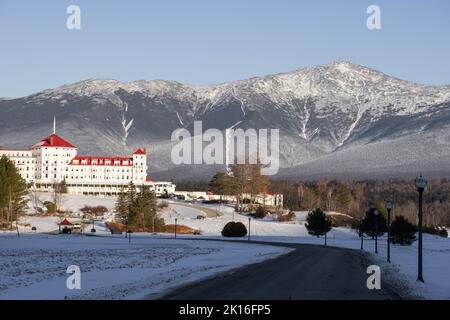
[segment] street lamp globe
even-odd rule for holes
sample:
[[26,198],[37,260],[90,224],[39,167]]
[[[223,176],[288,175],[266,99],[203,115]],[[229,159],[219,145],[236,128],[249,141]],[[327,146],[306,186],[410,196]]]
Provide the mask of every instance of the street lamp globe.
[[379,215],[379,211],[377,210],[375,210],[374,213],[375,216],[378,216]]
[[427,182],[425,178],[424,179],[421,173],[420,176],[416,178],[415,183],[416,186],[418,190],[422,190],[422,192],[425,188],[427,184]]
[[385,205],[386,209],[391,210],[392,210],[393,206],[393,205],[392,201],[387,201]]

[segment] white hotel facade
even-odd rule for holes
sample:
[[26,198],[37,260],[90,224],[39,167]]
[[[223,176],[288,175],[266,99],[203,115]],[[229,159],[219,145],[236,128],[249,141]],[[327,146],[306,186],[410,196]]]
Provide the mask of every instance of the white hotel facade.
[[54,133],[48,137],[33,145],[30,149],[24,150],[0,149],[0,157],[5,156],[12,160],[27,183],[40,191],[52,191],[54,185],[65,180],[69,194],[99,195],[110,196],[119,194],[123,188],[128,186],[132,182],[138,188],[146,186],[155,191],[158,195],[166,193],[175,193],[175,185],[170,182],[153,182],[147,176],[147,150],[138,148],[130,157],[78,156],[76,147]]

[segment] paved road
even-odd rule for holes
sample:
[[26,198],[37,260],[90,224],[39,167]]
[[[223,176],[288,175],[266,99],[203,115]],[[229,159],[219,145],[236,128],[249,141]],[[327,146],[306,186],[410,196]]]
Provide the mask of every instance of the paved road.
[[398,295],[383,282],[381,290],[368,290],[366,284],[367,279],[366,268],[371,264],[365,256],[360,251],[337,248],[307,245],[288,244],[289,247],[297,247],[294,251],[281,257],[244,267],[198,283],[179,288],[163,297],[161,299],[185,299],[216,300],[220,299],[253,300],[303,299],[401,299]]

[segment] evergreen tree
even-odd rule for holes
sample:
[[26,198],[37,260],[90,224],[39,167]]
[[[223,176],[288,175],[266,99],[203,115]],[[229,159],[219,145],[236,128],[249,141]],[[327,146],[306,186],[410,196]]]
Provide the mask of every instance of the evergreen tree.
[[146,231],[148,227],[155,225],[155,230],[160,230],[164,225],[164,220],[158,216],[157,200],[156,193],[145,187],[141,188],[140,192],[136,193],[136,189],[131,183],[127,191],[128,192],[121,192],[116,203],[116,211],[123,220],[128,218],[128,226],[139,226],[142,231]]
[[122,187],[121,189],[115,205],[115,209],[119,219],[123,222],[127,219],[129,212],[128,198],[125,189]]
[[27,206],[27,186],[25,180],[21,177],[19,172],[15,166],[14,162],[10,160],[4,155],[0,160],[0,220],[3,220],[9,228],[12,228],[13,221],[17,221],[24,212]]
[[255,218],[263,218],[267,215],[267,211],[261,206],[260,206],[256,209],[255,214]]
[[[361,223],[362,231],[374,239],[375,235],[380,236],[384,234],[387,230],[387,223],[384,211],[377,208],[370,208],[366,213],[364,218]],[[375,210],[378,210],[379,213],[376,217]]]
[[400,216],[396,216],[390,227],[390,236],[391,242],[395,244],[406,245],[411,245],[416,239],[416,227],[407,220],[401,215]]
[[147,219],[147,225],[153,227],[154,225],[155,231],[160,230],[164,227],[165,223],[164,224],[164,219],[159,217],[158,215],[158,211],[157,198],[156,194],[154,191],[146,190],[144,194],[144,195],[148,202],[149,206],[149,216]]
[[142,230],[144,231],[148,221],[147,220],[150,215],[150,208],[148,200],[145,195],[143,191],[136,195],[134,200],[131,204],[129,208],[130,212],[128,224],[131,225],[137,225],[141,226]]
[[60,192],[64,194],[67,194],[68,193],[68,189],[65,177],[64,177],[63,181],[60,184],[59,189],[60,187]]
[[130,182],[128,187],[127,194],[127,200],[129,207],[135,200],[137,195],[136,186],[132,183],[134,182]]
[[213,177],[209,183],[209,187],[211,188],[214,193],[222,195],[229,195],[233,194],[234,190],[233,179],[225,173],[223,172],[217,172]]
[[323,212],[320,208],[316,208],[316,209],[308,214],[307,219],[306,227],[309,234],[315,236],[319,237],[328,233],[332,228],[332,219]]

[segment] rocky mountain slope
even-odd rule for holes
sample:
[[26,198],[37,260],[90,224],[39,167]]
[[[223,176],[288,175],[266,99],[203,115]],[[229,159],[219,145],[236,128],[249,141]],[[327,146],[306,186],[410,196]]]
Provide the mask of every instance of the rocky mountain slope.
[[170,160],[171,143],[170,138],[173,131],[182,127],[191,130],[194,120],[203,121],[203,129],[216,128],[223,130],[230,128],[280,128],[281,176],[314,178],[320,176],[350,176],[355,177],[409,175],[420,171],[441,175],[450,173],[450,86],[425,86],[401,80],[366,67],[345,62],[331,64],[279,74],[205,87],[193,86],[170,81],[138,81],[127,83],[105,79],[92,79],[47,90],[19,99],[0,100],[0,145],[7,147],[26,147],[50,133],[54,114],[57,118],[58,133],[76,145],[81,154],[126,154],[139,146],[147,146],[150,152],[149,161],[151,175],[160,178],[201,178],[209,176],[218,166],[174,166]]

